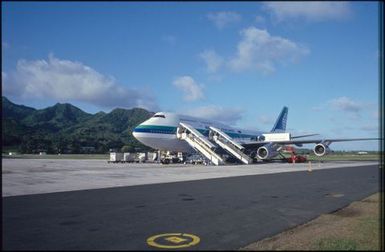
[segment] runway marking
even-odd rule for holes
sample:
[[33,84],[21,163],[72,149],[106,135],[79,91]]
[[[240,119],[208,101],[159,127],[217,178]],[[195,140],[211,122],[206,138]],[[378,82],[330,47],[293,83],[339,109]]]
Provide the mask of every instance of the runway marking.
[[147,244],[150,246],[160,248],[171,249],[184,248],[196,245],[200,242],[200,238],[198,236],[190,234],[182,233],[166,233],[164,234],[160,234],[152,236],[147,239]]
[[328,193],[324,196],[328,197],[332,197],[337,198],[342,197],[345,195],[341,193]]

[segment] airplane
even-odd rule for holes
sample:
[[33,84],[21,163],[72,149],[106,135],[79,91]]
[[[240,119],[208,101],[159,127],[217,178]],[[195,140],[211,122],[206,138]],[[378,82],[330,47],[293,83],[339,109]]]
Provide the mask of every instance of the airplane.
[[[218,147],[207,140],[214,140],[223,147],[228,150],[236,156],[241,155],[238,159],[242,160],[242,155],[249,160],[255,160],[255,158],[265,161],[270,160],[278,155],[283,146],[293,144],[300,147],[304,144],[315,144],[313,150],[316,156],[322,157],[332,151],[328,146],[333,142],[375,140],[380,140],[376,138],[324,139],[299,139],[306,137],[313,136],[319,134],[312,134],[293,136],[286,132],[286,128],[288,113],[288,107],[284,106],[277,119],[272,129],[268,132],[241,129],[226,125],[222,123],[206,119],[168,112],[157,112],[150,118],[134,128],[132,134],[139,141],[145,145],[157,150],[174,152],[191,153],[197,150],[204,154],[208,152],[215,156],[215,152],[208,150]],[[181,137],[186,132],[194,134],[190,141],[183,141],[188,139]],[[218,137],[222,138],[221,142],[217,142]]]

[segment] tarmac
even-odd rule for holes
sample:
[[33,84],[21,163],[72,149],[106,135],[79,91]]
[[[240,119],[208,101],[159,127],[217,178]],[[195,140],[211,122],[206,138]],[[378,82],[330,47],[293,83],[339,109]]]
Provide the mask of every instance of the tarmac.
[[[3,230],[2,234],[3,250],[153,250],[157,249],[220,250],[235,250],[254,242],[307,222],[324,213],[330,213],[379,191],[379,181],[380,173],[379,164],[375,162],[349,162],[312,164],[311,171],[308,164],[289,164],[277,163],[234,166],[188,166],[178,165],[164,166],[156,164],[111,164],[101,161],[77,160],[3,160],[3,193],[20,195],[3,197]],[[51,192],[55,190],[66,190],[62,192]]]
[[346,161],[342,162],[328,162],[298,163],[294,164],[284,163],[259,163],[248,165],[236,165],[214,166],[174,164],[164,165],[157,163],[107,163],[107,160],[80,160],[34,159],[2,159],[2,197],[80,190],[139,185],[187,181],[228,177],[255,175],[290,172],[328,169],[378,164],[378,162],[350,162]]

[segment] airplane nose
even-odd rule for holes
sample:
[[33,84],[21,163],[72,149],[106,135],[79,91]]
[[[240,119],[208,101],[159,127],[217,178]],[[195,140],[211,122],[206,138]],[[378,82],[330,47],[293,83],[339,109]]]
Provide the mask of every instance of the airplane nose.
[[138,130],[138,126],[136,127],[132,130],[132,134],[137,140],[138,138],[138,133],[137,135]]
[[141,124],[137,125],[134,129],[133,127],[132,134],[138,141],[142,142],[144,136],[142,135],[146,133],[145,132],[143,128],[143,126],[144,125]]

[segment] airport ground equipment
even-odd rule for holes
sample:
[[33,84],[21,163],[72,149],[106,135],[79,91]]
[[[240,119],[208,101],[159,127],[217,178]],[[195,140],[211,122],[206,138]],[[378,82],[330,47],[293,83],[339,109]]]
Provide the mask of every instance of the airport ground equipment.
[[124,153],[123,157],[123,161],[126,162],[133,162],[135,161],[136,153],[131,153],[127,152],[125,153]]
[[[215,127],[211,126],[208,127],[209,132],[208,137],[204,136],[197,130],[190,125],[181,122],[177,130],[177,138],[186,141],[192,147],[214,164],[219,165],[225,164],[225,161],[230,161],[230,158],[226,158],[226,153],[230,154],[230,157],[234,158],[234,160],[238,160],[246,164],[250,164],[254,161],[251,156],[244,152],[245,147],[240,144],[223,131]],[[263,135],[264,141],[268,141],[269,143],[259,147],[257,150],[256,155],[260,160],[264,160],[269,159],[279,154],[282,146],[274,142],[290,141],[291,137],[290,133],[267,133]],[[298,156],[298,158],[294,157],[291,160],[295,162],[304,162],[305,158]],[[289,162],[285,157],[282,158]]]
[[290,163],[302,163],[307,162],[307,157],[303,155],[300,155],[298,154],[293,146],[286,146],[283,150],[282,152],[291,154],[290,155],[290,157],[287,157],[282,154],[283,153],[278,153],[281,155],[282,159],[282,161]]
[[112,163],[110,162],[115,163],[120,162],[122,161],[124,156],[123,153],[117,152],[111,152],[110,155],[110,161],[109,159],[108,163]]
[[233,156],[239,160],[246,164],[250,164],[254,161],[248,155],[241,151],[245,148],[239,144],[232,139],[232,138],[222,131],[214,127],[210,126],[210,134],[209,134],[212,138],[217,144],[228,152]]
[[179,163],[183,162],[184,158],[183,159],[183,154],[180,152],[177,153],[175,152],[166,151],[161,154],[160,162],[163,164],[178,163]]
[[156,152],[148,152],[147,155],[147,161],[152,162],[156,162],[158,155],[158,153]]
[[146,162],[147,157],[147,153],[137,153],[135,160],[135,162],[139,163],[139,162],[141,163]]
[[307,162],[307,158],[304,156],[295,154],[294,152],[293,155],[288,158],[286,158],[287,162],[290,163],[302,163]]
[[[198,131],[191,126],[185,123],[181,123],[177,130],[177,138],[187,141],[191,147],[192,147],[204,156],[215,165],[220,165],[225,163],[225,159],[217,152],[218,146],[237,159],[246,164],[251,164],[253,161],[253,159],[243,152],[244,147],[242,146],[225,133],[219,129],[211,126],[209,128],[209,138],[207,138]],[[216,144],[213,143],[209,140],[213,140]]]
[[207,164],[205,163],[205,159],[201,154],[197,153],[193,153],[195,154],[192,154],[186,157],[186,161],[185,159],[184,164]]
[[151,162],[156,162],[158,154],[159,153],[153,152],[146,152],[140,153],[142,152],[137,153],[133,153],[127,152],[123,153],[117,152],[110,152],[110,159],[106,162],[111,163],[130,163],[134,162],[138,163]]
[[177,129],[177,138],[183,140],[184,140],[193,148],[198,151],[202,154],[210,161],[214,164],[216,165],[220,165],[225,163],[225,162],[221,156],[215,152],[216,146],[212,143],[204,136],[199,132],[191,126],[188,124],[180,122],[179,126]]

